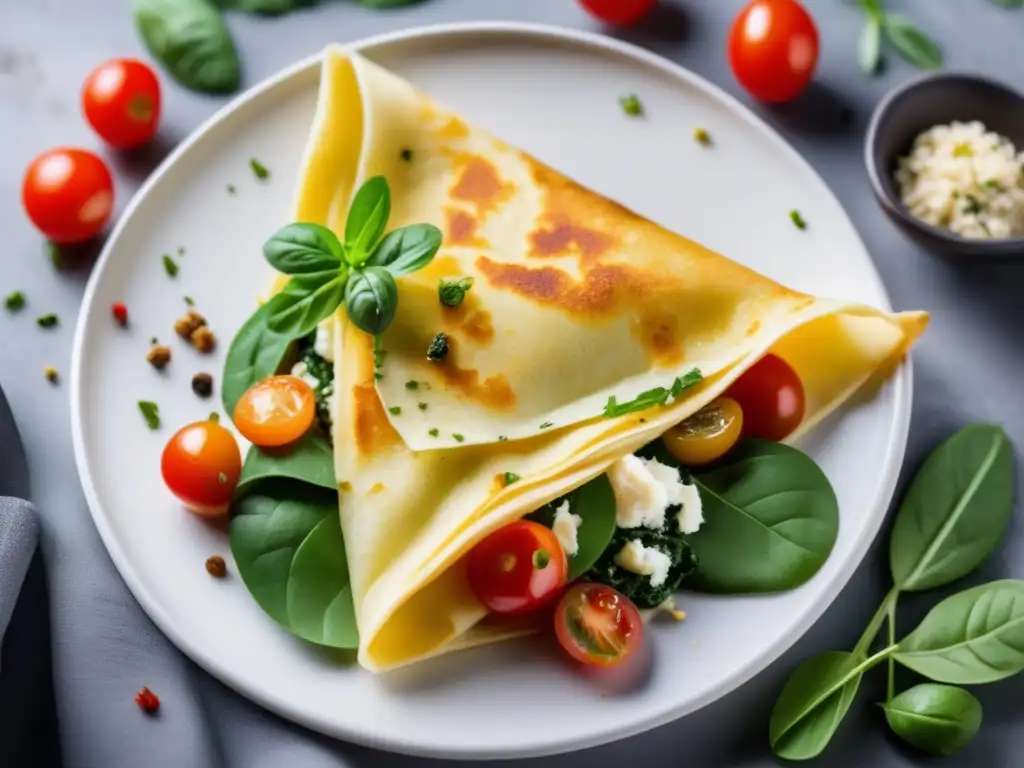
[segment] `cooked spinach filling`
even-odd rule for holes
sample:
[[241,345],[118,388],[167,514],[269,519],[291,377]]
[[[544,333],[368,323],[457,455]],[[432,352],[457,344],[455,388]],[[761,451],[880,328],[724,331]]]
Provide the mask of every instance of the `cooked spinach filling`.
[[[610,543],[595,565],[584,575],[583,579],[605,584],[621,592],[628,597],[640,608],[653,608],[662,604],[676,592],[684,578],[694,570],[698,561],[681,534],[664,532],[641,526],[636,528],[616,528]],[[645,547],[658,549],[671,559],[672,565],[665,581],[657,586],[652,586],[650,576],[634,573],[619,566],[615,561],[615,557],[627,543],[638,538]]]
[[334,392],[334,371],[333,364],[316,352],[313,345],[315,334],[299,341],[299,359],[305,366],[305,378],[315,380],[316,384],[309,382],[313,388],[316,402],[317,417],[322,428],[330,437],[331,421],[331,398]]

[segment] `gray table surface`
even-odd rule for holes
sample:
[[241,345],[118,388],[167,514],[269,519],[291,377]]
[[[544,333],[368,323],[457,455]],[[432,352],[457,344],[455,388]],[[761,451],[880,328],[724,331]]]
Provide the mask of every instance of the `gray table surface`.
[[[49,575],[55,688],[65,762],[75,766],[164,765],[161,749],[205,729],[209,737],[187,764],[248,766],[275,754],[295,765],[427,766],[441,763],[389,755],[316,737],[258,710],[175,653],[148,621],[135,621],[130,648],[159,650],[173,661],[155,665],[141,651],[106,659],[99,637],[81,638],[81,628],[99,612],[115,617],[139,612],[100,545],[79,486],[70,440],[67,386],[48,387],[41,372],[47,364],[68,371],[74,323],[89,270],[89,250],[56,272],[18,205],[20,179],[28,159],[53,144],[100,145],[79,117],[78,96],[82,76],[96,63],[111,56],[143,53],[124,0],[0,0],[0,295],[19,288],[29,296],[30,310],[15,320],[0,316],[0,381],[16,416],[29,460],[32,498],[42,513],[42,550]],[[946,265],[903,240],[875,206],[862,165],[862,136],[871,108],[887,90],[914,73],[896,59],[877,80],[862,76],[855,66],[859,14],[842,0],[809,0],[822,35],[823,55],[814,89],[801,103],[774,110],[754,107],[810,160],[840,198],[872,253],[897,309],[929,309],[933,324],[915,351],[914,405],[907,468],[915,467],[930,448],[957,427],[977,419],[1003,424],[1018,444],[1024,437],[1024,362],[1019,333],[1024,317],[1024,266]],[[590,751],[536,762],[537,766],[641,763],[651,766],[773,766],[766,744],[766,722],[773,699],[788,671],[805,654],[852,646],[886,587],[883,555],[878,546],[834,605],[794,649],[751,683],[697,714],[639,737]],[[344,0],[329,0],[320,8],[272,21],[240,16],[231,17],[250,85],[333,41],[346,41],[408,26],[475,19],[537,21],[584,29],[600,29],[570,0],[437,0],[391,12],[371,12]],[[904,12],[944,43],[948,67],[984,72],[1012,83],[1024,81],[1024,12],[1008,12],[984,0],[890,0],[889,7]],[[742,0],[680,0],[654,24],[620,34],[699,73],[746,100],[728,71],[724,50],[725,31]],[[1024,700],[1017,680],[978,689],[987,714],[981,734],[963,755],[940,763],[952,766],[1024,766]],[[887,737],[876,707],[879,681],[872,679],[821,765],[907,767],[924,761]],[[168,83],[159,145],[129,158],[108,155],[116,174],[120,208],[164,153],[223,103],[185,91]],[[160,680],[169,699],[191,700],[192,708],[165,706],[165,717],[139,731],[125,704],[133,691],[108,689],[92,671],[113,662],[121,669],[138,667],[137,679]],[[1009,539],[974,580],[1024,575],[1024,520],[1018,515]],[[928,595],[905,603],[900,622],[908,627],[935,599]],[[37,329],[30,318],[47,310],[61,313],[61,326],[52,332]],[[853,110],[852,124],[839,118],[844,107]]]

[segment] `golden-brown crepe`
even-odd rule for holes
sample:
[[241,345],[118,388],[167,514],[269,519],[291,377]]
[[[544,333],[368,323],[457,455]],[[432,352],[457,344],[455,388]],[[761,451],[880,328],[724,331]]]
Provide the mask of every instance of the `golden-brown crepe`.
[[[868,381],[890,373],[928,322],[925,313],[886,314],[864,306],[795,293],[590,191],[448,111],[405,81],[357,55],[332,46],[324,55],[317,112],[299,179],[294,220],[324,224],[341,234],[352,194],[370,176],[385,175],[393,192],[390,228],[426,221],[443,229],[444,245],[428,268],[400,278],[398,316],[381,337],[380,367],[375,367],[373,339],[348,322],[342,309],[335,318],[335,406],[333,435],[342,522],[360,637],[359,662],[375,672],[522,631],[526,628],[486,614],[465,583],[462,557],[478,539],[605,471],[612,462],[641,447],[715,398],[744,370],[769,350],[790,362],[807,390],[805,431]],[[602,414],[610,396],[622,403],[653,387],[665,387],[696,367],[705,379],[672,403],[609,419]],[[473,277],[473,286],[460,306],[448,309],[438,299],[439,278]],[[438,331],[448,334],[452,351],[441,364],[425,358],[429,342]],[[502,479],[508,471],[522,478],[506,488]]]

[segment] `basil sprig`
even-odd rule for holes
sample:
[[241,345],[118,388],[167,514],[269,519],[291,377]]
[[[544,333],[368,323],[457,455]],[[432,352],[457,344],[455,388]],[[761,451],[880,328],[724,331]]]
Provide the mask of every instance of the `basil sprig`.
[[921,69],[936,69],[942,66],[943,56],[940,47],[925,33],[904,17],[885,11],[884,0],[858,0],[858,5],[867,18],[858,43],[858,62],[861,70],[870,75],[879,71],[883,61],[882,43],[884,38],[904,60]]

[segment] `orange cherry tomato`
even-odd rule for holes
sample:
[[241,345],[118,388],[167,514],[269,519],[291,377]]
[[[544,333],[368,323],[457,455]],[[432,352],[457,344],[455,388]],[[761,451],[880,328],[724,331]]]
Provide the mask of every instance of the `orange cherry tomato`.
[[692,466],[706,464],[716,460],[727,453],[739,439],[743,425],[743,413],[738,403],[730,398],[723,397],[715,400],[681,423],[671,428],[661,437],[670,453],[682,464]]
[[624,595],[608,586],[594,583],[580,583],[569,589],[556,606],[554,621],[557,639],[570,656],[583,664],[608,667],[622,663],[641,647],[643,635],[643,623],[636,605]]
[[800,378],[791,366],[775,354],[767,354],[741,375],[727,390],[725,395],[739,403],[742,413],[742,436],[780,441],[790,435],[802,422],[805,411],[805,392]]
[[316,408],[314,391],[304,380],[292,375],[279,375],[269,377],[251,386],[242,396],[236,405],[233,420],[240,433],[253,444],[264,447],[282,446],[293,442],[306,433],[314,421]]
[[521,520],[509,524],[493,532],[473,547],[467,557],[467,576],[471,590],[480,602],[491,612],[501,614],[520,614],[535,610],[552,601],[566,582],[568,568],[566,555],[552,530],[536,522]]
[[214,516],[223,513],[229,506],[240,476],[242,463],[240,452],[235,437],[226,429],[213,421],[201,421],[183,427],[171,437],[162,454],[161,469],[164,481],[173,494],[191,510],[203,516]]
[[56,243],[67,244],[85,241],[95,236],[103,229],[110,217],[114,204],[113,180],[105,163],[98,156],[85,150],[69,148],[56,148],[43,153],[36,157],[26,170],[22,185],[22,204],[30,220],[44,236]]
[[124,149],[134,147],[149,141],[155,135],[161,112],[161,94],[159,82],[152,68],[138,59],[118,58],[105,62],[92,71],[85,81],[82,91],[82,109],[87,121],[101,138],[112,146]]
[[754,0],[743,8],[734,20],[728,38],[728,57],[734,76],[747,91],[758,100],[768,103],[784,102],[793,99],[805,90],[813,77],[818,57],[819,43],[817,28],[811,16],[797,0]]

